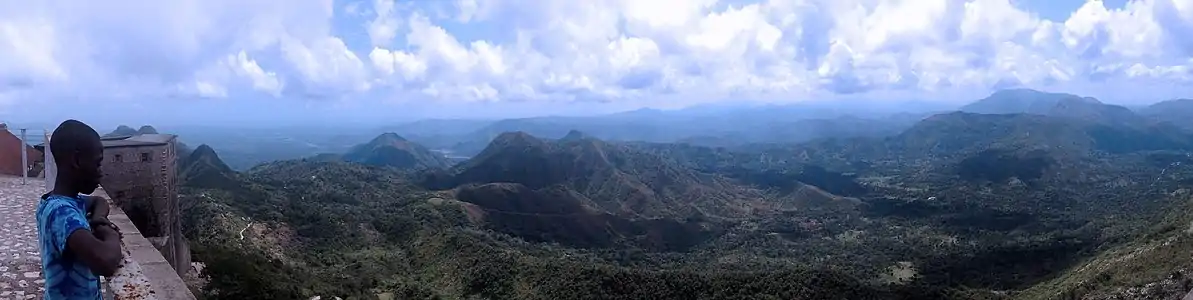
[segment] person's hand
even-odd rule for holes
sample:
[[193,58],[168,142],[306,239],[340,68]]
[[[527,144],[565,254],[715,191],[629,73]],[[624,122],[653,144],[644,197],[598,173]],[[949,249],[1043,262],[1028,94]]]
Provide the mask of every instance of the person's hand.
[[101,226],[114,225],[112,222],[105,217],[92,216],[88,218],[88,222],[92,227]]
[[103,241],[110,237],[114,237],[118,238],[122,236],[117,226],[106,218],[101,218],[93,217],[88,219],[89,224],[94,234]]
[[105,219],[109,216],[110,208],[107,199],[103,197],[99,196],[89,196],[90,208],[88,212],[88,218],[100,218]]

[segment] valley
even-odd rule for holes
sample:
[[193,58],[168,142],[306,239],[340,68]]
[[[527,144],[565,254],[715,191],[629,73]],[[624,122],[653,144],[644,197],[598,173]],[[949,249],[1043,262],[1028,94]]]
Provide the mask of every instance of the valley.
[[[1159,299],[1178,297],[1193,288],[1188,251],[1193,250],[1193,218],[1184,213],[1193,205],[1193,132],[1169,120],[1080,96],[1007,89],[954,111],[925,113],[917,117],[762,118],[721,133],[698,127],[686,133],[675,130],[699,123],[691,118],[734,118],[734,113],[699,115],[643,111],[597,118],[413,123],[370,134],[352,133],[354,144],[314,150],[293,159],[274,159],[242,170],[224,162],[230,154],[203,142],[180,161],[184,225],[196,261],[205,263],[204,284],[193,288],[210,299],[288,299],[336,296],[347,299]],[[634,114],[646,114],[660,126],[635,124]]]
[[1193,300],[1193,0],[665,0],[645,1],[476,0],[0,1],[0,196],[3,200],[0,254],[0,299],[356,300]]

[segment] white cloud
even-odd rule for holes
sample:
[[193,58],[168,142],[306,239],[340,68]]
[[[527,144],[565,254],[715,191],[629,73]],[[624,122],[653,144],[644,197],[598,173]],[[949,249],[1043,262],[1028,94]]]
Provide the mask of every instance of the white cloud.
[[395,13],[395,5],[394,0],[373,0],[373,5],[374,19],[367,24],[367,32],[373,45],[388,45],[399,32],[399,22]]
[[1120,84],[1122,89],[1190,85],[1193,76],[1193,0],[1138,0],[1121,9],[1108,9],[1099,1],[1090,1],[1061,22],[1041,19],[1017,0],[656,0],[555,1],[551,0],[467,0],[415,2],[376,0],[335,3],[329,0],[191,0],[171,1],[121,0],[101,2],[0,0],[0,92],[5,98],[95,95],[138,97],[179,94],[214,98],[311,97],[361,100],[478,101],[610,101],[668,105],[736,99],[802,99],[840,95],[950,95],[959,90],[983,92],[1012,83],[1040,87]]
[[348,48],[343,41],[335,37],[322,37],[308,41],[303,41],[292,39],[286,39],[281,42],[281,51],[284,58],[293,68],[301,80],[307,84],[306,88],[312,90],[319,90],[320,95],[326,92],[339,93],[367,90],[369,86],[366,76],[364,63]]

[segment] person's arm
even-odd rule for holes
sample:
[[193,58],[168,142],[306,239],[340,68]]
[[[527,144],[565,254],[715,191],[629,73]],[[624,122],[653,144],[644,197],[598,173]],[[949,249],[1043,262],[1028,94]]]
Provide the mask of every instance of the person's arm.
[[97,224],[98,226],[93,228],[91,232],[84,230],[77,230],[71,234],[67,241],[68,247],[76,258],[85,263],[95,274],[103,276],[112,276],[120,266],[123,256],[121,249],[121,242],[119,233],[110,227]]
[[88,231],[87,220],[76,210],[66,206],[59,206],[52,211],[50,222],[55,250],[66,255],[71,255],[89,267],[93,273],[103,276],[112,276],[119,267],[123,258],[120,246],[120,235],[113,229],[105,225],[100,225]]

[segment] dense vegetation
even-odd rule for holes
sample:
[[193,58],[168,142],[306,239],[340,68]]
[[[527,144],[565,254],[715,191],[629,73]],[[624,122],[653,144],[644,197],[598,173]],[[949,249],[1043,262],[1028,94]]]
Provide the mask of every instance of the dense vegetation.
[[[820,139],[798,144],[747,144],[721,148],[678,143],[608,141],[572,130],[555,139],[518,132],[496,133],[484,149],[468,161],[447,168],[444,158],[396,135],[384,135],[350,151],[356,154],[273,162],[237,174],[222,163],[211,147],[200,146],[182,164],[187,233],[196,260],[207,264],[203,294],[211,299],[294,299],[319,295],[363,299],[1101,299],[1142,293],[1163,298],[1181,294],[1193,285],[1191,225],[1189,188],[1193,185],[1189,133],[1087,98],[1020,91],[995,95],[970,108],[1000,113],[962,112],[937,114],[889,136]],[[1027,97],[1006,105],[1000,99]]]

